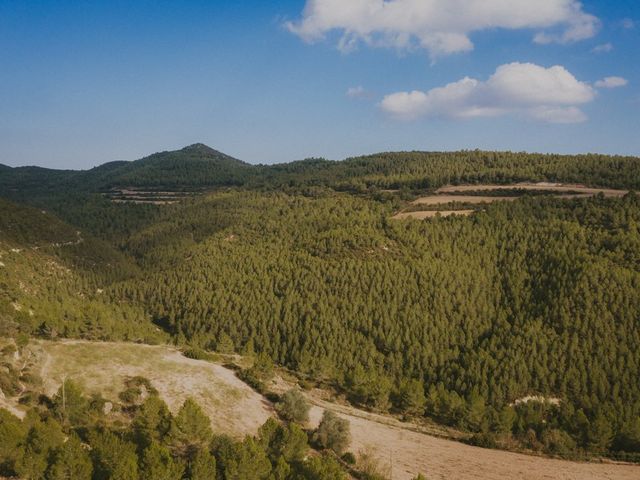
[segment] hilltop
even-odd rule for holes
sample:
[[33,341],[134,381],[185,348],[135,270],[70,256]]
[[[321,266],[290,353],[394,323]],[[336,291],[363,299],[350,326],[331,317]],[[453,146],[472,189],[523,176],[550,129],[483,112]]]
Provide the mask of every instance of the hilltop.
[[55,189],[72,189],[76,192],[96,192],[105,191],[115,187],[144,187],[197,188],[203,186],[233,185],[241,183],[243,173],[248,164],[201,144],[195,144],[176,151],[156,153],[144,158],[130,162],[122,161],[111,162],[85,171],[55,170],[36,167],[23,167],[11,168],[4,166],[0,171],[0,190],[15,197],[27,198],[27,194],[39,196],[44,193],[52,194]]

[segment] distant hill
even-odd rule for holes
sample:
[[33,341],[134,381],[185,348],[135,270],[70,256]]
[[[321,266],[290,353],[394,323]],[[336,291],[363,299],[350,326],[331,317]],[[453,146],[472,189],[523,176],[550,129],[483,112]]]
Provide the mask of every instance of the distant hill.
[[98,192],[120,187],[130,187],[184,189],[207,188],[222,186],[240,185],[244,182],[252,166],[202,144],[194,144],[180,150],[156,153],[136,161],[115,161],[84,171],[59,170],[36,167],[21,167],[11,168],[4,165],[0,166],[0,196],[29,201],[30,196],[49,195],[59,189],[72,190],[78,192]]
[[583,183],[595,186],[640,190],[640,158],[593,154],[577,155],[534,154],[515,152],[465,151],[451,152],[387,152],[335,161],[318,158],[272,165],[252,165],[199,143],[175,151],[159,152],[135,161],[113,161],[85,171],[58,170],[35,167],[23,167],[11,168],[0,164],[0,197],[38,204],[37,198],[56,196],[59,192],[94,193],[125,188],[183,191],[215,189],[220,187],[241,186],[248,188],[274,189],[323,186],[341,190],[362,191],[373,189],[432,189],[443,185],[486,182],[493,183],[508,183],[516,181],[554,181],[568,183]]
[[120,162],[101,166],[83,173],[79,177],[82,181],[86,181],[98,188],[105,189],[117,187],[136,187],[155,188],[159,187],[176,188],[191,188],[234,185],[241,185],[246,178],[247,172],[251,169],[250,165],[202,144],[195,144],[176,151],[157,153],[133,162]]

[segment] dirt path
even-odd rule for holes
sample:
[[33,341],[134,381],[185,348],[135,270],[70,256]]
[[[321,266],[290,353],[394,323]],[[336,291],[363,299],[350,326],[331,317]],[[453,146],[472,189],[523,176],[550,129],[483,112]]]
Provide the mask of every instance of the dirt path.
[[391,467],[393,480],[409,480],[419,473],[423,473],[431,480],[601,480],[640,480],[640,466],[623,464],[581,463],[475,447],[458,442],[434,437],[408,429],[407,425],[389,417],[372,414],[349,407],[335,405],[313,398],[309,398],[314,404],[310,413],[311,424],[315,427],[319,422],[325,408],[331,409],[350,422],[352,438],[351,451],[356,452],[368,449],[375,451],[383,466]]

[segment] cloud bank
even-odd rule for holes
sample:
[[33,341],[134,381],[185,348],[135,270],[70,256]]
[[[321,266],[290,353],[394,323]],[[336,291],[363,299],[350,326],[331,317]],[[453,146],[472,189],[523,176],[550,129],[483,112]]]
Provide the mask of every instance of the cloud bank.
[[467,77],[459,81],[427,91],[398,92],[385,96],[380,105],[383,111],[395,118],[403,120],[412,120],[422,117],[439,117],[464,119],[482,117],[495,117],[514,114],[521,115],[540,121],[554,123],[578,123],[587,120],[587,115],[578,107],[594,100],[597,92],[588,84],[578,80],[562,66],[555,66],[548,68],[529,63],[511,63],[499,67],[486,82]]
[[473,32],[491,29],[533,29],[538,31],[534,38],[537,43],[570,43],[593,37],[601,24],[596,17],[585,12],[580,2],[576,0],[341,0],[308,0],[300,20],[285,24],[289,30],[309,42],[321,40],[328,33],[334,31],[343,32],[338,44],[340,50],[349,51],[361,43],[373,46],[392,47],[401,49],[420,48],[427,50],[434,57],[472,50],[473,44],[468,36]]

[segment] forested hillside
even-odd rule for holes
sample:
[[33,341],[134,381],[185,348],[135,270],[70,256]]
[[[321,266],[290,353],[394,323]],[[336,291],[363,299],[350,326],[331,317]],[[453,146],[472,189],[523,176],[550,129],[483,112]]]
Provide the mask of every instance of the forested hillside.
[[63,171],[32,167],[9,168],[0,164],[0,190],[3,196],[11,196],[28,201],[30,196],[54,195],[56,188],[73,188],[75,192],[94,193],[117,187],[137,187],[179,189],[202,189],[241,185],[265,188],[316,186],[356,190],[375,188],[387,189],[392,188],[420,189],[433,188],[447,184],[488,182],[497,183],[509,183],[521,181],[553,181],[635,189],[640,188],[640,160],[636,157],[622,157],[599,155],[559,155],[477,151],[384,153],[335,161],[316,159],[273,165],[250,165],[201,144],[196,144],[177,151],[157,153],[133,162],[115,161],[86,171]]
[[125,256],[107,243],[68,225],[46,212],[10,203],[0,199],[0,336],[14,335],[19,332],[48,337],[81,337],[106,340],[111,339],[145,340],[150,342],[163,340],[164,336],[150,322],[142,307],[127,305],[112,301],[102,293],[110,283],[139,275],[139,268]]
[[[423,412],[441,421],[476,431],[514,429],[523,434],[537,428],[541,436],[551,426],[571,434],[576,444],[595,449],[604,448],[640,415],[640,352],[636,347],[640,339],[640,200],[634,194],[620,200],[563,201],[537,198],[510,204],[497,204],[469,219],[393,223],[385,220],[388,206],[344,195],[319,192],[315,197],[244,193],[219,194],[186,209],[174,223],[166,222],[133,236],[127,247],[150,272],[145,280],[116,284],[110,291],[114,297],[146,305],[155,318],[180,340],[211,350],[230,338],[237,351],[266,351],[275,361],[313,378],[334,380],[355,402],[383,410],[390,408],[410,413]],[[511,403],[534,393],[563,400],[559,408],[548,405],[527,420],[508,419]],[[602,427],[603,431],[591,431],[578,420],[584,416]]]
[[[55,322],[57,335],[148,339],[149,318],[177,343],[199,348],[264,354],[306,379],[345,393],[352,402],[372,409],[431,419],[476,433],[475,441],[484,445],[519,446],[560,455],[609,455],[633,459],[640,453],[640,206],[640,198],[632,192],[623,198],[558,199],[530,193],[512,202],[488,204],[467,218],[435,218],[429,221],[395,221],[390,219],[412,196],[449,183],[552,181],[636,190],[640,185],[640,159],[631,157],[565,156],[486,152],[380,154],[337,162],[314,160],[271,166],[251,166],[199,145],[157,155],[135,162],[110,164],[88,172],[57,173],[39,189],[31,177],[20,181],[14,170],[0,172],[0,195],[47,207],[66,221],[40,224],[40,211],[3,205],[8,221],[0,231],[3,251],[49,241],[53,231],[64,230],[64,242],[72,242],[77,228],[86,242],[56,250],[27,250],[12,267],[1,270],[8,294],[3,312],[15,329],[46,336],[51,332],[41,322]],[[173,205],[115,204],[98,194],[104,189],[129,185],[168,189],[195,189],[202,194]],[[26,303],[16,280],[22,275],[42,285],[58,299],[58,289],[66,288],[61,301],[47,301],[47,305],[61,305],[36,321],[9,306],[15,297]],[[50,258],[63,263],[77,281],[50,282],[30,264],[46,265]],[[104,321],[84,309],[85,302],[97,302],[130,328],[121,331],[115,319],[106,333],[99,330]],[[77,304],[78,314],[69,316],[60,308]],[[68,186],[52,194],[51,185],[57,181]],[[542,396],[550,401],[523,401],[528,396]],[[76,282],[83,284],[82,295],[74,295]]]

